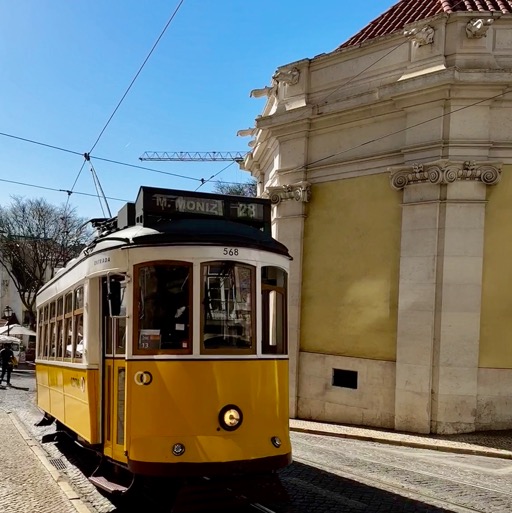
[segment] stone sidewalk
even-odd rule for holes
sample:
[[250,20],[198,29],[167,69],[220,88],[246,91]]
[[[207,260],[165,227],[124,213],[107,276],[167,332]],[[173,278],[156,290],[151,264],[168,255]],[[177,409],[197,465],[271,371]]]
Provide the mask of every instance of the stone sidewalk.
[[81,500],[48,459],[40,445],[27,433],[22,424],[13,413],[0,409],[0,512],[5,513],[90,513],[91,511]]
[[469,454],[512,459],[512,430],[483,432],[453,435],[424,435],[398,432],[390,430],[325,423],[294,419],[290,419],[290,427],[291,431],[349,438],[395,445],[413,447],[465,454]]

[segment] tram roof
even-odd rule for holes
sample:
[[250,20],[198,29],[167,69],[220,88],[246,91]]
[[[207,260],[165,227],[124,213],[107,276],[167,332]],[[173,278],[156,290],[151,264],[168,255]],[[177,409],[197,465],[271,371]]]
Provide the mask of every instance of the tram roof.
[[271,201],[264,198],[216,194],[141,186],[135,203],[128,203],[120,209],[116,218],[105,220],[94,220],[93,224],[101,234],[91,244],[95,252],[102,246],[116,246],[124,239],[126,244],[141,245],[163,244],[178,245],[235,245],[270,251],[276,253],[290,256],[286,247],[271,236]]
[[133,244],[150,244],[193,245],[217,245],[240,246],[269,251],[290,257],[286,247],[267,232],[246,224],[238,223],[222,219],[179,219],[165,223],[161,223],[155,228],[153,233],[141,233],[133,238]]

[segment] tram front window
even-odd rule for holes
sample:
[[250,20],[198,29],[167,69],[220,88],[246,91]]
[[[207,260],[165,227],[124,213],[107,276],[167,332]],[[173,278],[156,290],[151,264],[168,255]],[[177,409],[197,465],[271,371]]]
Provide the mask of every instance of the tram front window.
[[203,352],[222,353],[255,353],[254,335],[255,331],[254,320],[255,274],[254,267],[229,261],[223,262],[211,262],[202,265],[202,348]]
[[191,265],[184,263],[154,263],[137,266],[137,288],[136,295],[138,302],[138,309],[137,328],[138,336],[136,348],[136,353],[190,353],[192,349],[190,324],[191,314]]

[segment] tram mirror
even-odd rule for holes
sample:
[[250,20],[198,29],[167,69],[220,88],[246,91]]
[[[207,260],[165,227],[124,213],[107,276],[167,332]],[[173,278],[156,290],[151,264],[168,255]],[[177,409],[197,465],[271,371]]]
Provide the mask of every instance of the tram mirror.
[[109,313],[111,317],[120,316],[122,299],[121,294],[121,282],[109,276],[107,283],[108,290],[107,291],[107,295],[109,306]]

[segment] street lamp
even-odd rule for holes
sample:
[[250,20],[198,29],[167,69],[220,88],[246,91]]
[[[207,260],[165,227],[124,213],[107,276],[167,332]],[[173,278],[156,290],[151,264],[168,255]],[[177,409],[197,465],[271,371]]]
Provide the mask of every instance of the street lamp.
[[7,328],[8,328],[7,332],[7,336],[9,336],[10,332],[10,324],[11,318],[13,311],[9,306],[6,306],[3,312],[5,318],[7,318]]

